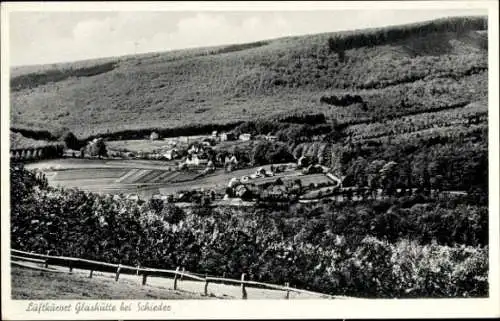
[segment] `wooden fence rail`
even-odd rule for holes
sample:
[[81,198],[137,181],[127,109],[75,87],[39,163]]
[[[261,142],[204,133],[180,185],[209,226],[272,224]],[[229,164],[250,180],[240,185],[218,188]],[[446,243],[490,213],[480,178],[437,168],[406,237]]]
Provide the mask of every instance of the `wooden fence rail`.
[[54,256],[43,254],[34,253],[11,249],[11,259],[14,261],[24,261],[34,263],[46,264],[44,270],[47,270],[49,265],[68,267],[71,274],[74,268],[90,271],[89,278],[93,278],[93,271],[115,273],[115,281],[118,281],[120,274],[142,275],[142,285],[146,285],[148,276],[155,276],[164,277],[169,275],[174,277],[174,290],[177,290],[178,284],[183,278],[203,282],[203,293],[208,296],[208,289],[209,283],[218,283],[240,285],[242,293],[242,299],[247,299],[247,293],[246,287],[264,288],[286,292],[284,298],[288,299],[291,292],[310,295],[325,298],[343,298],[322,293],[299,289],[291,287],[287,281],[284,286],[254,281],[245,279],[246,273],[242,274],[241,279],[232,279],[223,277],[201,276],[202,274],[187,272],[184,268],[178,267],[174,270],[153,268],[118,264],[61,256]]

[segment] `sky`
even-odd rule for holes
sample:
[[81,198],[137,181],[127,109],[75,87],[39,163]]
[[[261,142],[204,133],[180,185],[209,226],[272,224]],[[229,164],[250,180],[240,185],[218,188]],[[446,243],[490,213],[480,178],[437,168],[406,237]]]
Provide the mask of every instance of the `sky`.
[[17,11],[9,13],[10,66],[16,66],[55,63],[122,55],[247,42],[287,36],[366,28],[408,23],[450,16],[473,15],[485,15],[487,11],[476,9],[438,10],[357,10],[285,11],[132,11],[102,11],[98,12],[80,11],[65,12],[57,11]]

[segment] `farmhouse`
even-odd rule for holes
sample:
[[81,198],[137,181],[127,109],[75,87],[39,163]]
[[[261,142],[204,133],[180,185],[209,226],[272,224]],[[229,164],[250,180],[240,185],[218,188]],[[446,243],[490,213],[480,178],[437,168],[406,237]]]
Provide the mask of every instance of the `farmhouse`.
[[238,164],[238,161],[234,155],[233,155],[230,157],[226,156],[225,159],[224,163],[224,167],[227,172],[231,172]]
[[178,149],[174,148],[174,149],[167,150],[162,156],[169,160],[172,160],[178,157],[179,155]]
[[191,154],[195,154],[202,153],[204,149],[203,145],[199,143],[193,143],[189,149],[188,148],[188,153]]
[[150,140],[158,140],[159,138],[159,134],[156,132],[152,132],[150,136]]
[[206,137],[208,138],[203,139],[202,144],[203,146],[208,147],[216,145],[216,140],[214,138],[210,138]]
[[237,165],[238,163],[238,161],[236,157],[234,156],[236,155],[232,155],[231,157],[226,156],[225,159],[225,163],[226,165],[229,164]]
[[306,167],[307,167],[317,162],[314,156],[303,155],[298,159],[297,164],[299,168]]
[[260,167],[256,172],[257,175],[260,175],[265,177],[267,174],[266,169],[262,167]]
[[235,186],[240,183],[240,180],[238,178],[234,177],[232,178],[231,179],[228,184],[228,187],[231,188]]
[[271,135],[269,134],[265,136],[265,138],[267,141],[271,141],[272,142],[277,141],[277,136]]
[[247,141],[251,140],[252,137],[251,134],[247,133],[243,133],[245,134],[241,134],[239,137],[239,139],[243,141]]
[[249,192],[248,188],[244,185],[237,185],[235,189],[235,195],[241,198],[245,196]]
[[198,155],[194,154],[189,156],[186,159],[185,164],[189,166],[189,165],[194,166],[206,165],[208,164],[208,160],[199,158]]
[[215,166],[213,162],[212,161],[208,161],[207,165],[207,169],[211,171],[214,171],[215,170]]
[[206,168],[203,171],[203,173],[206,174],[211,173],[215,171],[215,166],[213,162],[212,161],[208,161]]

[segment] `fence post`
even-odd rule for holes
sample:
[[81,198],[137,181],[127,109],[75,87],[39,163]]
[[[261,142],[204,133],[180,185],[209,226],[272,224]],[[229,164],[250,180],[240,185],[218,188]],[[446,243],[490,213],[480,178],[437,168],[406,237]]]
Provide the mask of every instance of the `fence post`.
[[145,271],[143,274],[142,284],[143,286],[146,285],[147,279],[147,275]]
[[180,279],[180,281],[183,281],[183,277],[185,272],[185,267],[182,267],[182,271]]
[[89,278],[92,278],[93,274],[93,270],[91,269],[90,271]]
[[205,278],[204,291],[204,295],[207,296],[208,296],[208,277],[205,273]]
[[[48,256],[45,261],[45,268],[48,268],[48,258],[49,260]],[[49,256],[50,251],[51,250],[47,251],[46,255]]]
[[69,263],[69,273],[72,273],[73,269],[72,262],[71,260]]
[[[224,280],[226,277],[226,272],[223,272],[223,276],[222,276]],[[222,284],[225,285],[225,281],[223,281]]]
[[118,264],[118,265],[115,277],[115,281],[118,281],[120,273],[121,268],[121,264]]
[[241,284],[242,295],[242,299],[247,299],[247,295],[246,286],[244,282],[245,280],[245,273],[242,273],[241,278],[242,283]]
[[177,285],[178,275],[180,267],[177,267],[176,270],[174,277],[174,290],[177,290]]
[[290,292],[289,287],[290,286],[288,281],[287,283],[286,281],[285,286],[287,288],[286,290],[286,294],[285,299],[289,299]]
[[137,265],[136,275],[138,276],[139,274],[140,264]]

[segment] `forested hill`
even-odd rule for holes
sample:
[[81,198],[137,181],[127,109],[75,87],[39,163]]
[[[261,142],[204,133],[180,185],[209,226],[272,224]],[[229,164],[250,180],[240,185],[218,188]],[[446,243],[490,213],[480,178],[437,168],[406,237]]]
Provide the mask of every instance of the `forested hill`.
[[[385,28],[284,38],[246,44],[158,53],[47,66],[25,67],[12,70],[11,85],[11,127],[54,131],[60,127],[66,127],[82,138],[92,135],[126,129],[179,127],[192,124],[221,124],[252,119],[258,116],[277,116],[293,112],[323,113],[328,120],[353,126],[357,123],[373,124],[373,132],[362,133],[371,136],[381,129],[376,126],[388,121],[394,122],[421,114],[432,120],[430,113],[436,112],[439,119],[450,117],[437,111],[459,111],[460,115],[468,115],[487,111],[488,65],[487,56],[487,19],[482,17],[460,17]],[[346,100],[347,95],[358,96],[357,101]],[[360,129],[353,127],[347,129],[353,132]]]

